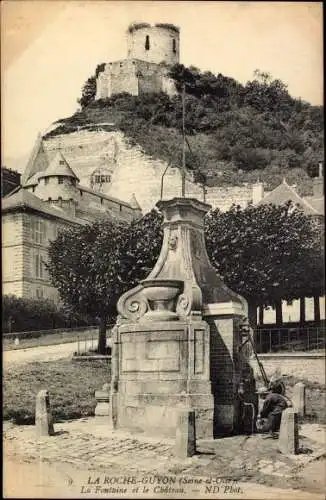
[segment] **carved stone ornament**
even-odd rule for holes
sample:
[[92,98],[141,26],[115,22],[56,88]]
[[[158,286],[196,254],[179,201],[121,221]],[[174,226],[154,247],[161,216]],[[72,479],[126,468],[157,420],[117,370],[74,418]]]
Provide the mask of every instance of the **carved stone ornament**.
[[175,251],[177,247],[178,243],[178,236],[174,234],[171,234],[168,241],[168,247],[170,250]]
[[118,313],[124,318],[134,321],[138,321],[147,311],[149,307],[148,302],[143,292],[143,288],[140,284],[134,288],[128,291],[121,296],[118,301],[117,306]]

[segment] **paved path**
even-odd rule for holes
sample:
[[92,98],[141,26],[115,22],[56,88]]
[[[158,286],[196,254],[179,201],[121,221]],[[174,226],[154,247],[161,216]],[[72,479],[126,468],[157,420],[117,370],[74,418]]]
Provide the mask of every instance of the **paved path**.
[[[3,357],[4,369],[13,364],[21,364],[36,361],[49,361],[69,357],[78,349],[78,342],[73,342],[71,343],[67,343],[47,346],[43,346],[24,349],[12,350],[3,352]],[[92,341],[86,341],[86,348],[92,348]],[[83,349],[85,345],[85,341],[80,341]]]
[[[273,453],[273,442],[262,444],[260,436],[251,437],[237,436],[223,440],[198,441],[199,453],[182,461],[174,456],[173,440],[153,438],[139,434],[111,430],[106,423],[93,418],[88,418],[69,422],[55,424],[56,435],[35,440],[35,426],[17,426],[7,423],[4,428],[4,455],[5,493],[6,498],[23,496],[29,498],[120,498],[124,496],[128,498],[214,498],[293,500],[324,500],[320,482],[321,469],[309,471],[309,475],[318,474],[318,485],[311,484],[310,491],[300,491],[300,476],[302,472],[293,473],[297,466],[312,464],[308,456],[297,457],[294,464],[288,457]],[[237,474],[230,462],[238,458],[242,460]],[[262,454],[261,444],[271,462],[267,473],[268,465]],[[248,476],[248,463],[253,456],[252,475]],[[246,447],[249,453],[245,461]],[[257,472],[261,465],[263,470]],[[270,487],[277,484],[278,488]]]

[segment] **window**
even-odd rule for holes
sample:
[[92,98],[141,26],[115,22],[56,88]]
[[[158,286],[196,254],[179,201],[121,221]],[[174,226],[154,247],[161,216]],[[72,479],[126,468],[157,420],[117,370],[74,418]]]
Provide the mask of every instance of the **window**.
[[45,242],[46,236],[46,222],[39,219],[32,219],[31,223],[32,237],[32,239],[36,242],[34,243],[42,244]]
[[49,183],[49,179],[47,176],[44,180],[44,184],[47,185]]
[[174,38],[172,41],[172,47],[173,53],[176,53],[176,41]]
[[61,177],[58,177],[58,184],[63,184],[63,179],[64,181],[63,177],[59,176]]
[[101,177],[99,175],[95,175],[95,183],[100,183],[101,181]]
[[64,160],[60,160],[59,163],[61,165],[65,165],[65,161]]
[[80,190],[80,191],[80,195],[82,198],[83,194],[82,190]]
[[44,297],[43,288],[37,288],[36,291],[36,298],[39,299],[43,299]]
[[150,42],[149,35],[146,35],[145,44],[145,50],[149,50],[150,48]]
[[35,253],[34,268],[34,273],[36,278],[42,279],[43,277],[43,261],[41,255],[37,253],[36,255]]

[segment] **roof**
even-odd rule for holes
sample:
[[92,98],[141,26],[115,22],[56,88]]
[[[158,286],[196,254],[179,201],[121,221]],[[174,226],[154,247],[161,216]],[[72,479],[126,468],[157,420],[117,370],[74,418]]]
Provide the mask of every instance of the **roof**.
[[317,205],[315,206],[309,201],[298,194],[293,187],[289,186],[285,179],[284,179],[282,183],[273,190],[266,195],[257,205],[267,204],[282,205],[290,201],[301,208],[306,215],[322,215],[319,210]]
[[61,176],[70,177],[79,180],[76,175],[73,171],[60,151],[59,150],[50,163],[46,170],[38,175],[38,178],[41,178],[55,176]]
[[31,178],[35,174],[46,170],[49,165],[49,161],[46,153],[44,148],[42,136],[39,134],[36,141],[30,156],[23,174],[21,180],[22,185],[26,185],[27,180]]
[[97,196],[100,198],[106,199],[107,200],[112,201],[120,205],[123,205],[129,208],[133,208],[130,203],[124,201],[110,196],[103,193],[81,185],[78,185],[77,188],[82,191],[90,193],[95,196]]
[[47,216],[55,217],[56,218],[60,218],[73,223],[81,223],[81,220],[70,216],[59,207],[55,206],[50,206],[36,196],[29,192],[22,187],[19,191],[11,195],[5,197],[2,201],[2,212],[5,213],[14,210],[24,209],[28,208],[35,211],[42,213]]

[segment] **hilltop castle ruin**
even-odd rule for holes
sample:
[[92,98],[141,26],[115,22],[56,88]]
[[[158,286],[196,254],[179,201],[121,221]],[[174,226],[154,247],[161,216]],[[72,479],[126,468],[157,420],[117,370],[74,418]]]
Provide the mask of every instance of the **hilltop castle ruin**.
[[132,95],[155,92],[166,92],[169,96],[176,93],[174,82],[169,76],[169,68],[173,65],[179,63],[180,29],[172,24],[160,23],[153,25],[146,23],[134,23],[127,28],[127,59],[106,63],[104,70],[98,74],[96,85],[96,94],[95,99],[103,99],[119,93],[126,92]]

